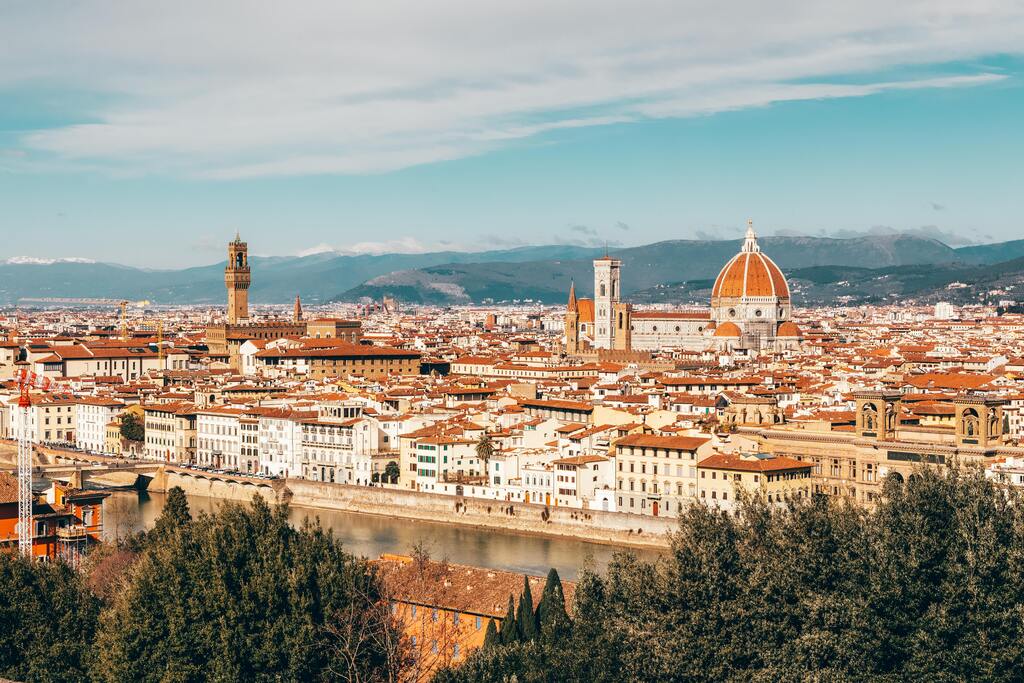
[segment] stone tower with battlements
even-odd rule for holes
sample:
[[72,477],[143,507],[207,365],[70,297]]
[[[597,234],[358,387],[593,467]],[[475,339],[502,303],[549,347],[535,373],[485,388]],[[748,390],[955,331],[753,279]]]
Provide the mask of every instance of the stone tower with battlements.
[[227,312],[228,324],[240,324],[248,321],[248,292],[251,282],[251,274],[247,256],[247,244],[241,240],[237,232],[235,239],[228,243],[228,257],[225,272],[225,283],[227,291]]

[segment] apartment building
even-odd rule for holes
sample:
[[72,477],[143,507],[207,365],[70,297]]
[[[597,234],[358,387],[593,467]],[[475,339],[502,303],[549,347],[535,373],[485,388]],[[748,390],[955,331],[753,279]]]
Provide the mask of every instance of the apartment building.
[[92,452],[114,454],[108,450],[107,431],[108,425],[116,420],[118,416],[125,408],[125,403],[114,399],[98,397],[77,398],[77,428],[75,436],[76,448]]
[[190,464],[196,462],[197,425],[197,414],[195,404],[187,403],[145,404],[145,438],[144,455],[145,459],[167,462]]
[[706,437],[635,434],[618,439],[614,444],[617,507],[619,511],[658,516],[663,514],[676,515],[697,496],[697,463],[713,453],[712,439]]
[[698,498],[701,502],[728,511],[736,511],[741,491],[749,494],[762,493],[768,502],[781,506],[790,500],[798,500],[808,497],[812,491],[812,464],[786,457],[763,454],[748,455],[716,453],[698,463]]

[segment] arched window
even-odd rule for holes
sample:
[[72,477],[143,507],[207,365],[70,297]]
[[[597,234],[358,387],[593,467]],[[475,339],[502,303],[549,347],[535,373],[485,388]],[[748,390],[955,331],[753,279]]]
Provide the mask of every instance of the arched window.
[[600,296],[603,297],[606,295],[606,286],[603,282],[600,286]]

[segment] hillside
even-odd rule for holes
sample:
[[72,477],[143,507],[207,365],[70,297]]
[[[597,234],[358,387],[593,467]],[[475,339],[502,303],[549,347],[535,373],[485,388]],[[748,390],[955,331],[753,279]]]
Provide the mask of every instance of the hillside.
[[[592,266],[590,258],[585,259],[482,263],[450,263],[382,275],[337,296],[337,300],[354,301],[363,297],[378,298],[386,294],[397,296],[402,300],[421,303],[456,303],[531,299],[547,302],[561,302],[566,296],[570,281],[575,280],[580,296],[592,294]],[[806,237],[768,237],[758,240],[764,250],[785,270],[832,264],[871,268],[912,264],[931,264],[950,263],[956,261],[956,252],[941,242],[910,236],[888,236],[845,239]],[[623,261],[622,287],[624,295],[675,282],[713,278],[724,264],[738,252],[741,241],[709,241],[675,240],[637,247],[616,249],[613,254]]]
[[[443,304],[494,301],[532,300],[561,304],[573,279],[581,296],[592,294],[592,259],[604,250],[562,244],[482,252],[438,252],[417,254],[349,255],[328,252],[302,257],[252,257],[253,283],[250,293],[253,303],[289,303],[297,293],[308,303],[350,301],[392,295],[405,302]],[[793,279],[794,291],[808,303],[846,297],[852,301],[877,301],[892,293],[903,295],[944,287],[958,279],[991,284],[999,269],[991,266],[1001,253],[1012,259],[1024,255],[1024,240],[954,249],[936,240],[906,235],[844,239],[808,237],[766,237],[759,240],[762,247]],[[0,304],[10,305],[22,297],[89,297],[147,299],[157,303],[215,305],[224,302],[223,263],[179,270],[148,270],[112,264],[77,261],[36,262],[0,261]],[[633,301],[705,301],[712,279],[739,248],[739,241],[671,240],[643,246],[615,249],[613,254],[623,260],[623,293]]]
[[[250,257],[254,281],[249,295],[254,303],[288,303],[298,293],[309,303],[322,302],[341,291],[386,273],[447,263],[500,261],[510,262],[568,258],[591,258],[599,253],[598,249],[564,245],[548,245],[482,252],[438,252],[419,254],[347,255],[324,253],[303,257]],[[104,263],[58,261],[51,263],[0,262],[0,304],[12,304],[22,297],[86,297],[144,299],[166,304],[184,303],[211,304],[224,302],[223,263],[178,270],[151,270]]]
[[[919,264],[875,269],[843,266],[820,266],[786,271],[787,278],[796,300],[802,305],[846,304],[851,305],[892,303],[896,301],[928,304],[943,301],[959,304],[983,302],[996,304],[1003,299],[1018,300],[1024,291],[1024,257],[996,264],[974,265],[961,263],[941,264]],[[660,285],[633,293],[629,298],[636,303],[705,303],[709,300],[713,281],[706,279]]]

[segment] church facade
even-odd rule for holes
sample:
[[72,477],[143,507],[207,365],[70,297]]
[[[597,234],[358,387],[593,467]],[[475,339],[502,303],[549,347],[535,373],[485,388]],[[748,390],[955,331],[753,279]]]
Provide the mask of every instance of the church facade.
[[714,284],[709,308],[681,311],[635,310],[632,304],[621,301],[621,283],[622,261],[606,255],[594,261],[594,299],[579,299],[572,284],[565,319],[565,349],[571,356],[600,350],[649,351],[665,348],[700,350],[711,348],[722,350],[780,351],[798,347],[802,333],[792,320],[792,304],[789,287],[781,270],[759,247],[752,225],[748,221],[748,229],[739,253],[722,268]]

